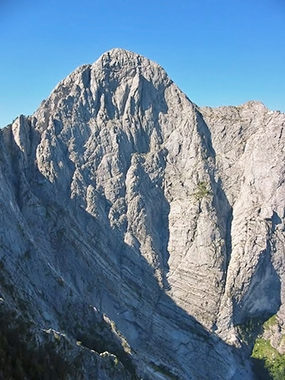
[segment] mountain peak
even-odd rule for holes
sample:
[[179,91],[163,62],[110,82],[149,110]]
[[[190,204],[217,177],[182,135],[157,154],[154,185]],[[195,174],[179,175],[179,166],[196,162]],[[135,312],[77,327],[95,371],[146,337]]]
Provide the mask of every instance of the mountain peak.
[[109,50],[102,54],[99,60],[102,58],[106,56],[113,59],[119,59],[123,57],[127,57],[130,59],[134,59],[132,58],[139,57],[144,58],[144,57],[137,53],[121,48],[113,48]]
[[[285,331],[277,322],[284,320],[285,279],[284,274],[285,239],[284,196],[285,192],[284,133],[285,115],[267,112],[260,103],[251,102],[239,107],[197,109],[170,79],[159,65],[135,53],[116,48],[104,53],[94,64],[81,66],[60,83],[32,117],[21,117],[0,133],[0,301],[32,326],[37,343],[43,342],[42,331],[55,331],[55,352],[63,352],[67,361],[77,366],[85,375],[74,373],[72,378],[93,378],[127,380],[131,378],[150,379],[220,379],[253,380],[250,364],[245,358],[252,350],[244,336],[245,328],[254,338],[254,333],[269,316],[277,314],[272,341],[280,352],[285,350],[281,344]],[[14,325],[14,319],[7,314],[1,319]],[[122,374],[124,367],[132,372],[132,376]],[[227,344],[238,346],[236,350]]]
[[147,109],[157,115],[166,109],[165,102],[165,91],[171,83],[178,103],[180,98],[186,98],[184,94],[174,85],[163,68],[156,63],[136,53],[119,48],[115,48],[106,52],[97,60],[92,64],[80,66],[66,78],[58,84],[47,100],[43,102],[41,106],[34,115],[38,120],[42,119],[44,121],[40,124],[45,129],[48,124],[51,113],[45,111],[52,109],[54,114],[61,115],[65,119],[69,118],[75,120],[77,113],[84,113],[84,120],[95,117],[103,120],[105,117],[113,119],[115,118],[119,119],[123,116],[132,115],[136,117],[143,114]]
[[106,68],[111,69],[117,71],[121,69],[132,68],[143,69],[141,70],[145,71],[152,67],[152,71],[154,70],[158,70],[166,74],[163,68],[155,62],[137,53],[133,52],[120,48],[114,48],[102,54],[100,58],[93,63],[92,68]]

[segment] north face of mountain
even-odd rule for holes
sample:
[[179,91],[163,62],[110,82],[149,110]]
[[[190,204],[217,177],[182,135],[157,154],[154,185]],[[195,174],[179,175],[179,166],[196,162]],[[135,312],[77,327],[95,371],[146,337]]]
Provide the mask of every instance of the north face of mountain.
[[55,351],[68,365],[77,358],[78,366],[70,368],[71,378],[95,378],[190,379],[253,379],[248,359],[250,344],[242,338],[241,328],[253,320],[261,324],[274,314],[281,329],[272,331],[266,336],[276,348],[282,351],[280,342],[284,333],[281,322],[284,318],[284,173],[284,133],[285,115],[267,110],[260,102],[249,102],[239,107],[199,108],[184,95],[159,65],[139,55],[120,49],[114,49],[102,55],[94,64],[80,67],[58,84],[50,96],[31,117],[21,116],[10,126],[0,131],[0,212],[1,294],[3,306],[32,323],[31,330],[40,337],[37,345],[45,342],[46,330],[51,341],[62,341]]

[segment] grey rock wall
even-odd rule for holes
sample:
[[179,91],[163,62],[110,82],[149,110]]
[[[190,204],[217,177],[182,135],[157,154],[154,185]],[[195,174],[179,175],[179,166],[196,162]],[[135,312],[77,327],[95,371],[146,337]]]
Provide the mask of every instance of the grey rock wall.
[[3,299],[12,307],[17,307],[20,298],[27,302],[29,314],[41,329],[50,328],[64,332],[75,340],[81,335],[95,336],[102,343],[100,347],[93,342],[96,360],[90,364],[83,378],[92,378],[92,368],[98,367],[103,350],[119,356],[127,374],[116,375],[123,378],[133,372],[141,379],[251,379],[252,375],[235,327],[254,317],[267,318],[275,313],[283,317],[284,277],[284,131],[285,115],[267,110],[260,102],[250,102],[238,107],[200,108],[191,102],[170,79],[160,66],[139,55],[118,48],[104,54],[94,64],[80,67],[60,83],[32,116],[18,118],[11,126],[0,131],[0,214],[1,258],[6,278],[16,288],[14,296],[2,285]]

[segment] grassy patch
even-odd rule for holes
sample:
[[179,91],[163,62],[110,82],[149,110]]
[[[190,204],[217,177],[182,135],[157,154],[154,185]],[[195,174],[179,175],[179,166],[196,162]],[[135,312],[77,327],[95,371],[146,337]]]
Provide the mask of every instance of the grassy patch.
[[194,195],[197,200],[201,200],[205,197],[209,196],[210,195],[210,191],[206,182],[204,181],[200,181],[197,186],[197,189]]
[[265,373],[264,379],[283,380],[285,379],[285,355],[281,355],[276,349],[272,347],[269,341],[262,338],[256,339],[254,347],[251,355],[253,359],[256,359],[254,363],[255,371],[262,373],[262,369],[264,369],[263,374]]
[[285,380],[285,355],[280,354],[271,344],[269,340],[263,338],[263,334],[265,330],[268,330],[278,324],[277,316],[273,314],[269,319],[265,321],[260,318],[253,318],[240,325],[237,325],[236,328],[243,343],[250,347],[253,347],[251,357],[254,374],[258,380]]
[[267,330],[276,325],[278,324],[276,323],[278,323],[276,314],[274,315],[267,320],[263,325],[264,329]]

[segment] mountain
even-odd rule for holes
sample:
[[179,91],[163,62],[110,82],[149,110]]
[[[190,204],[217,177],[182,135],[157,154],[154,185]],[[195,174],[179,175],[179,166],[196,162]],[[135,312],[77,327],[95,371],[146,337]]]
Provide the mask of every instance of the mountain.
[[6,362],[0,366],[0,377],[47,379],[192,379],[239,380],[254,379],[262,363],[257,351],[254,363],[250,355],[255,342],[265,342],[282,357],[285,350],[284,304],[285,206],[284,114],[270,111],[259,102],[250,102],[238,107],[200,108],[188,99],[159,65],[137,54],[120,49],[113,49],[100,57],[94,64],[81,66],[60,83],[32,116],[21,116],[0,132],[0,316],[2,322],[0,348]]

